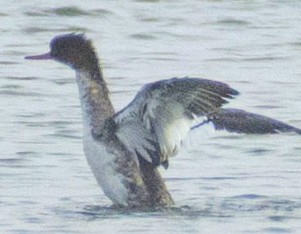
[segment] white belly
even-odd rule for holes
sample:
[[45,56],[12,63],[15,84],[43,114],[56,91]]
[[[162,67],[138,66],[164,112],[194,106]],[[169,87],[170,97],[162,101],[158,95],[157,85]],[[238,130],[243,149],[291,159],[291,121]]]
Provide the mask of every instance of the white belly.
[[116,166],[114,163],[115,155],[111,154],[106,150],[106,146],[100,142],[95,141],[90,134],[86,135],[86,133],[83,140],[84,147],[84,151],[89,165],[98,183],[101,187],[106,195],[112,200],[114,204],[125,206],[127,205],[127,198],[128,196],[127,191],[123,183],[122,184],[123,179],[123,175],[116,172]]

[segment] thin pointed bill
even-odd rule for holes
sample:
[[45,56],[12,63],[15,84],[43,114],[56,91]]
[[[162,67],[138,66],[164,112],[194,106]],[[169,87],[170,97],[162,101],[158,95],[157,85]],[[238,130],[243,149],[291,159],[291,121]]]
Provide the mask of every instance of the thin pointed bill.
[[26,55],[25,59],[36,60],[42,60],[53,59],[53,58],[50,53],[50,52],[47,53],[39,55],[27,56]]

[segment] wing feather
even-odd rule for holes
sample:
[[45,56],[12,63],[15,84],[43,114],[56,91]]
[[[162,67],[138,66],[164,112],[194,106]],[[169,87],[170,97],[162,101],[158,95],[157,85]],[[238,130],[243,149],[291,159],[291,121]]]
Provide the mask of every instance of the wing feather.
[[197,78],[171,78],[173,79],[163,80],[145,85],[140,91],[129,105],[114,116],[114,120],[117,124],[118,128],[116,133],[122,143],[138,157],[142,157],[155,165],[168,165],[168,158],[177,154],[183,140],[195,122],[195,118],[207,115],[215,111],[228,101],[224,100],[239,94],[237,91],[231,88],[226,84],[220,82]]
[[293,132],[301,134],[301,129],[295,127],[274,119],[261,115],[256,114],[242,110],[238,109],[219,109],[217,112],[209,114],[207,122],[212,122],[216,130],[226,130],[230,132],[242,133],[249,134],[270,134],[284,132]]

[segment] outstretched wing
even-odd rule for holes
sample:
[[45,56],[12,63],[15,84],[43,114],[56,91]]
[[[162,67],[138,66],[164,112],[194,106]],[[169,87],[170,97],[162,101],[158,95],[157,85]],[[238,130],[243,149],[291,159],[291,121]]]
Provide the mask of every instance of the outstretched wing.
[[226,130],[230,132],[242,133],[249,134],[269,134],[283,132],[293,132],[301,134],[301,129],[292,126],[284,123],[280,121],[260,115],[248,112],[238,109],[219,109],[214,113],[210,113],[207,117],[208,119],[204,122],[212,122],[216,130]]
[[182,142],[198,117],[205,116],[215,112],[224,104],[227,103],[227,99],[239,94],[237,91],[231,88],[225,83],[205,79],[193,78],[174,78],[148,84],[144,86],[129,105],[114,116],[113,118],[117,126],[116,134],[121,142],[138,157],[141,157],[155,165],[163,164],[166,168],[168,164],[168,158],[177,154]]

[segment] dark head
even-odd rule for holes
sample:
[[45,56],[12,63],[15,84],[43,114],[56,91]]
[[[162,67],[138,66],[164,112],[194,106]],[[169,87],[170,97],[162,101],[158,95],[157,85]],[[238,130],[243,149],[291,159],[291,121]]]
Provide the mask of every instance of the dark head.
[[33,56],[28,56],[24,58],[29,59],[53,59],[68,65],[74,69],[81,69],[89,71],[92,71],[99,68],[98,59],[91,41],[86,38],[83,34],[77,34],[71,33],[73,34],[68,34],[57,36],[51,40],[50,47],[50,52],[45,54]]

